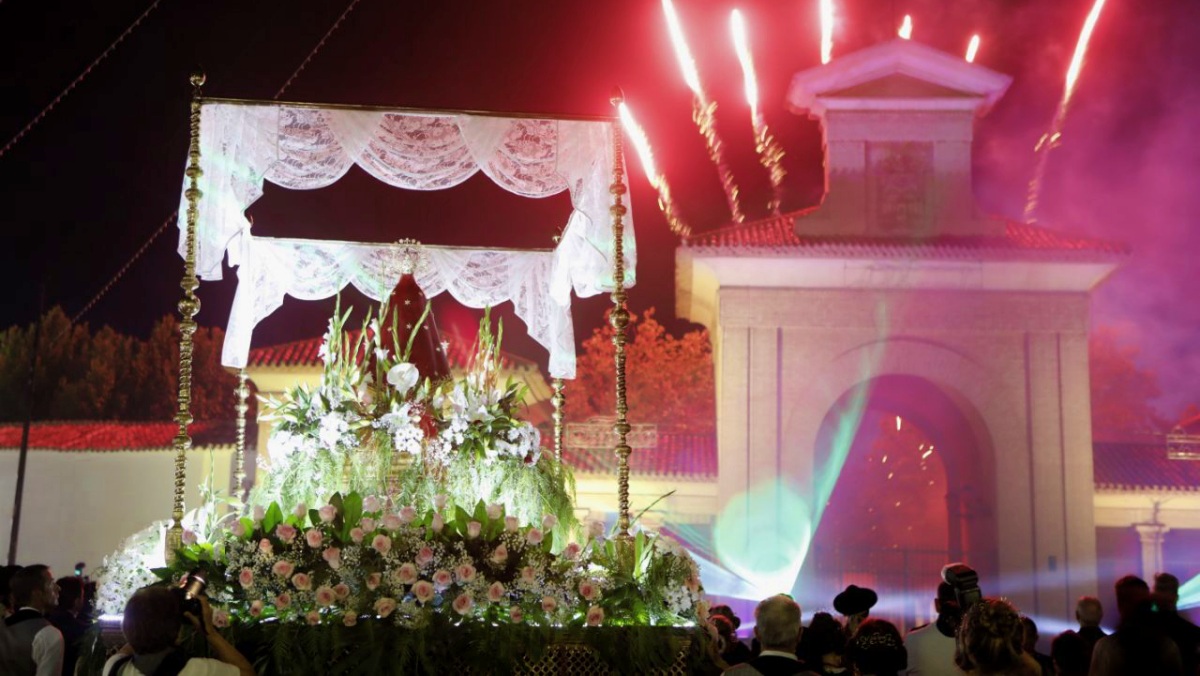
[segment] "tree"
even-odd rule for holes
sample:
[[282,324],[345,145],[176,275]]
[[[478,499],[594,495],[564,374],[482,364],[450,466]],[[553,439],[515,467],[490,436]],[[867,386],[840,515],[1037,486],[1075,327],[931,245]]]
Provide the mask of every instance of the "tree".
[[1161,393],[1156,375],[1151,371],[1140,369],[1135,362],[1139,352],[1136,347],[1120,344],[1116,330],[1103,326],[1092,333],[1089,341],[1092,421],[1093,431],[1097,437],[1118,436],[1133,433],[1161,433],[1170,426],[1158,415],[1150,401]]
[[[34,420],[168,420],[174,417],[177,406],[179,333],[177,319],[169,314],[156,323],[147,341],[124,335],[106,326],[93,334],[86,323],[72,324],[62,309],[55,307],[42,318],[35,383]],[[194,337],[192,413],[195,420],[233,419],[236,379],[218,363],[224,336],[222,329],[200,327]],[[35,328],[31,327],[11,327],[0,333],[0,421],[23,421],[28,405],[27,379]]]
[[[630,334],[626,350],[628,420],[637,423],[646,422],[689,433],[712,433],[715,429],[715,395],[712,347],[706,330],[689,331],[679,338],[670,335],[655,319],[652,307],[640,319],[632,315]],[[568,421],[583,421],[593,417],[610,417],[615,415],[614,329],[607,323],[584,342],[584,349],[578,360],[576,380],[568,381],[565,393],[567,402],[566,414]]]

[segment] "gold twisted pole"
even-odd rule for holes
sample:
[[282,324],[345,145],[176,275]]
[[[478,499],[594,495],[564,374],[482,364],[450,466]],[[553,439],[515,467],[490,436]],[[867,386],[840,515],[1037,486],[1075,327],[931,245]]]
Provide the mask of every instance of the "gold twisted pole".
[[239,369],[237,376],[238,384],[235,390],[237,401],[235,409],[237,415],[236,458],[235,486],[237,498],[244,501],[248,490],[245,484],[246,474],[245,460],[247,415],[249,409],[248,400],[249,393],[248,376],[245,369]]
[[187,429],[193,419],[190,409],[192,388],[193,337],[196,330],[195,316],[201,307],[195,293],[198,283],[196,272],[196,232],[199,213],[198,204],[202,194],[198,186],[199,179],[203,172],[200,167],[200,131],[202,96],[201,88],[206,80],[202,73],[194,73],[188,78],[193,88],[190,117],[190,138],[188,154],[189,161],[185,174],[189,181],[185,196],[187,200],[186,225],[185,271],[180,285],[183,291],[183,299],[177,304],[181,315],[178,407],[175,419],[180,428],[174,440],[174,448],[176,452],[174,493],[172,523],[167,532],[165,557],[168,564],[173,563],[183,540],[184,493],[186,478],[186,454],[193,444]]
[[554,410],[552,416],[554,424],[554,447],[557,458],[561,460],[563,456],[563,437],[565,413],[565,399],[564,384],[562,378],[553,378],[553,395],[551,401]]
[[[630,539],[629,470],[629,457],[631,449],[626,440],[631,426],[627,423],[626,374],[626,356],[625,349],[629,319],[624,282],[625,269],[623,239],[623,217],[627,210],[623,203],[623,196],[628,191],[624,181],[622,133],[619,123],[614,122],[612,126],[613,140],[613,181],[609,188],[613,198],[613,204],[610,208],[614,240],[613,258],[614,264],[614,275],[612,299],[614,307],[610,315],[610,324],[614,329],[616,400],[616,420],[613,429],[617,437],[615,452],[618,458],[619,504],[618,528],[617,539]],[[611,101],[614,106],[619,106],[624,97],[619,90],[613,93]]]
[[739,191],[730,168],[724,157],[723,144],[715,128],[715,117],[716,101],[707,101],[705,97],[698,94],[693,97],[693,119],[705,141],[711,160],[716,167],[729,207],[732,219],[736,223],[742,223],[746,219],[739,204]]

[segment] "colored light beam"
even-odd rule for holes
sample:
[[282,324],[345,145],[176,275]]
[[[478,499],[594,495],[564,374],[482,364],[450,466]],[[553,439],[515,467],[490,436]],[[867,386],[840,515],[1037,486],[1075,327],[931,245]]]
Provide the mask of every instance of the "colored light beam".
[[658,206],[666,218],[669,226],[675,234],[685,237],[690,235],[690,228],[679,215],[672,200],[669,187],[663,175],[657,170],[652,150],[644,130],[638,123],[627,105],[622,101],[617,108],[622,124],[638,155],[644,170],[651,184],[658,192]]
[[739,10],[733,8],[730,19],[732,36],[736,52],[743,71],[746,97],[751,111],[751,119],[755,137],[755,145],[759,160],[769,174],[772,187],[772,198],[768,205],[772,214],[779,215],[782,199],[782,183],[786,173],[782,166],[781,161],[784,154],[782,149],[771,134],[758,107],[758,91],[753,60],[749,45],[745,23]]
[[1178,609],[1188,609],[1200,606],[1200,575],[1198,575],[1180,586],[1179,591],[1179,597],[1177,605]]
[[980,44],[980,36],[976,34],[971,37],[966,51],[965,60],[969,63],[974,63]]
[[693,119],[706,144],[711,160],[716,167],[721,181],[733,221],[738,224],[744,221],[745,217],[741,210],[738,197],[738,189],[731,171],[724,158],[723,145],[715,127],[716,102],[709,100],[701,85],[697,69],[672,0],[662,0],[662,6],[667,21],[670,38],[686,84],[693,91]]
[[912,19],[910,15],[905,15],[898,33],[899,37],[905,40],[910,40],[912,36],[913,24]]
[[820,0],[819,10],[820,14],[821,40],[821,60],[822,64],[828,64],[831,60],[832,56],[833,38],[833,31],[835,16],[835,9],[833,0]]
[[1050,152],[1059,145],[1066,118],[1086,56],[1091,37],[1106,0],[1095,0],[1081,30],[1074,53],[1065,77],[1064,91],[1055,113],[1050,130],[1040,138],[1035,149],[1038,157],[1033,178],[1030,182],[1024,215],[1027,223],[1035,223],[1042,185]]

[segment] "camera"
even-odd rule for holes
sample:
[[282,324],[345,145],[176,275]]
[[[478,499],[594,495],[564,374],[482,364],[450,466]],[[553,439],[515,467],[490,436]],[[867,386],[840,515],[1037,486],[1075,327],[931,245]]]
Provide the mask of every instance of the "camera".
[[207,582],[199,570],[193,570],[185,577],[180,585],[171,590],[179,599],[181,614],[190,613],[198,619],[203,619],[202,607],[198,597],[203,594],[207,586]]
[[965,613],[971,606],[982,598],[982,593],[978,583],[978,573],[968,566],[960,562],[956,562],[945,565],[942,570],[942,578],[944,582],[951,586],[954,590],[956,601],[961,612]]

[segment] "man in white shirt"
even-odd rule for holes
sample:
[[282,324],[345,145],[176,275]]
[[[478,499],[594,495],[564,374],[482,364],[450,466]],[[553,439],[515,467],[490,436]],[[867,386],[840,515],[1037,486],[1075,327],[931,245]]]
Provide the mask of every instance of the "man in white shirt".
[[918,627],[909,632],[904,642],[908,657],[908,668],[906,673],[911,676],[956,676],[964,673],[955,663],[956,640],[955,635],[961,620],[961,614],[953,587],[943,581],[939,584],[937,596],[934,602],[938,617],[934,623]]
[[13,676],[61,676],[65,646],[61,632],[49,623],[44,614],[57,605],[58,588],[48,567],[38,564],[25,567],[13,575],[9,586],[15,612],[4,620],[5,627],[0,636],[0,673]]

